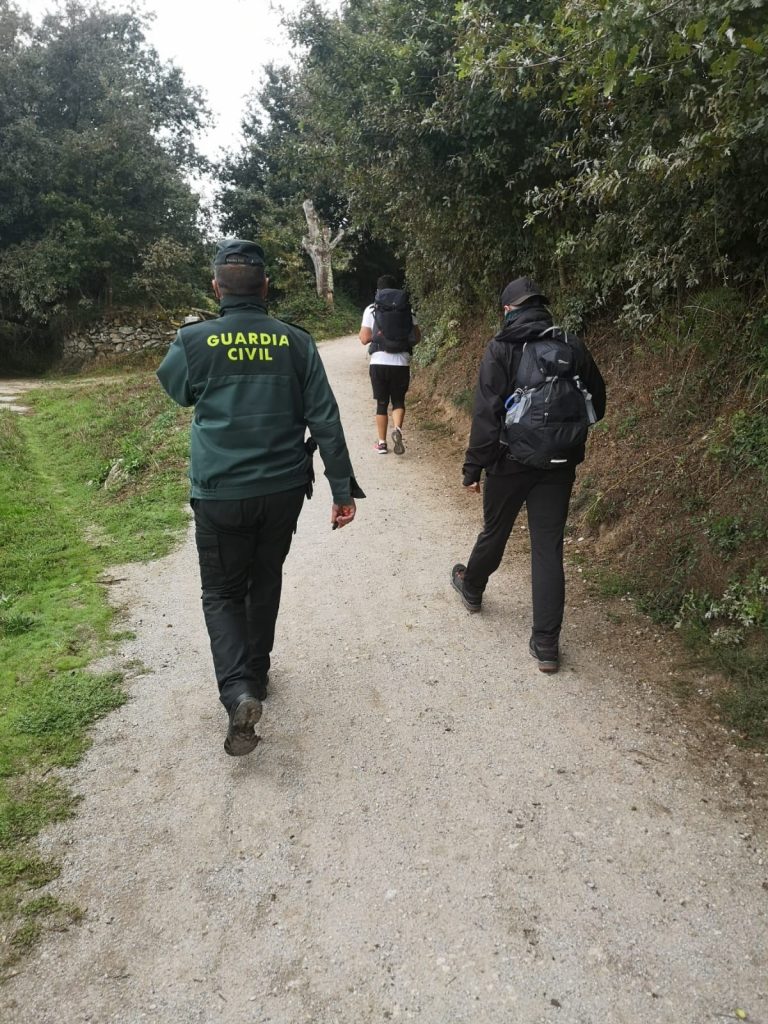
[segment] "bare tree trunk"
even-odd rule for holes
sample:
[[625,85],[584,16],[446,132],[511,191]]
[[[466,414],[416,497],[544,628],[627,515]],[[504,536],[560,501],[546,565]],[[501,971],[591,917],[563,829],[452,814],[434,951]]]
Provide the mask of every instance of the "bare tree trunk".
[[345,229],[341,229],[332,241],[330,227],[322,222],[314,207],[312,199],[308,199],[302,204],[308,227],[308,236],[303,237],[302,244],[312,260],[315,272],[317,294],[321,297],[332,307],[334,298],[334,285],[332,265],[332,252],[342,239],[345,233]]

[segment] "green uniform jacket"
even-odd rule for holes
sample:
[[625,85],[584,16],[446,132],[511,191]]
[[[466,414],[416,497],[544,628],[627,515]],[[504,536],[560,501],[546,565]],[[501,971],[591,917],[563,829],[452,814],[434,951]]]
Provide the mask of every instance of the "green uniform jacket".
[[339,415],[339,410],[313,338],[302,329],[269,317],[264,301],[257,297],[223,296],[219,318],[184,326],[178,332],[156,374],[168,395],[181,406],[194,406],[189,471],[192,498],[219,499],[244,499],[306,486],[311,476],[311,463],[304,446],[306,428],[317,443],[335,503],[346,503],[357,489]]

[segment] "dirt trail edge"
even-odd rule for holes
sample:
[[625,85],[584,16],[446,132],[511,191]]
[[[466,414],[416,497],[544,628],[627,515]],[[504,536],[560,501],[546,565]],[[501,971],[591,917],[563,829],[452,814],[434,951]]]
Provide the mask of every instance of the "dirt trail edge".
[[404,458],[372,452],[372,412],[364,354],[355,338],[322,345],[322,353],[340,403],[354,463],[367,496],[352,527],[332,533],[328,487],[320,477],[315,498],[305,509],[286,569],[270,696],[259,729],[265,740],[250,757],[234,760],[223,754],[224,713],[216,702],[192,539],[162,562],[119,569],[127,580],[114,590],[136,638],[121,647],[122,662],[146,666],[130,683],[131,700],[95,727],[93,748],[66,780],[83,796],[76,819],[47,831],[40,846],[64,862],[62,877],[52,888],[87,911],[83,924],[48,938],[0,993],[0,1019],[15,1024],[160,1022],[164,1024],[363,1024],[401,1019],[440,1024],[631,1024],[717,1021],[743,1008],[753,1022],[768,1024],[768,926],[764,838],[752,827],[750,801],[737,784],[694,767],[673,720],[649,724],[645,702],[620,666],[609,667],[572,625],[564,634],[565,664],[559,676],[543,677],[527,653],[529,597],[528,566],[509,557],[479,616],[469,617],[448,585],[450,566],[466,556],[478,529],[480,503],[447,484],[423,440],[411,433]]

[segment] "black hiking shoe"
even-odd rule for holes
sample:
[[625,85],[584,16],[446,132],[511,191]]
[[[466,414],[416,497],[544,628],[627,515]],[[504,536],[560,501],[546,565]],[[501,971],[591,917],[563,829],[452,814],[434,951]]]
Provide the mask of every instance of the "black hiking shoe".
[[537,644],[531,636],[529,643],[529,650],[532,656],[538,663],[539,670],[546,673],[556,673],[559,668],[559,651],[557,642],[549,645]]
[[231,708],[229,714],[229,726],[224,745],[225,752],[232,756],[241,756],[251,752],[258,744],[260,737],[255,734],[254,727],[261,717],[262,713],[262,708],[260,700],[246,693]]
[[462,603],[469,612],[473,613],[481,611],[482,599],[482,595],[475,595],[467,593],[465,589],[463,580],[466,569],[465,565],[459,563],[454,566],[451,571],[451,584],[461,597]]

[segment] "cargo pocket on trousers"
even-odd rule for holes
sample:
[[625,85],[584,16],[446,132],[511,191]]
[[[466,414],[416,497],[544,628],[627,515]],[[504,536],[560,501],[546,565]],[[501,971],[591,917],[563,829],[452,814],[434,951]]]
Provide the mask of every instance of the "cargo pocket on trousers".
[[196,539],[202,587],[215,586],[220,584],[223,576],[223,567],[218,538],[214,536],[204,536]]

